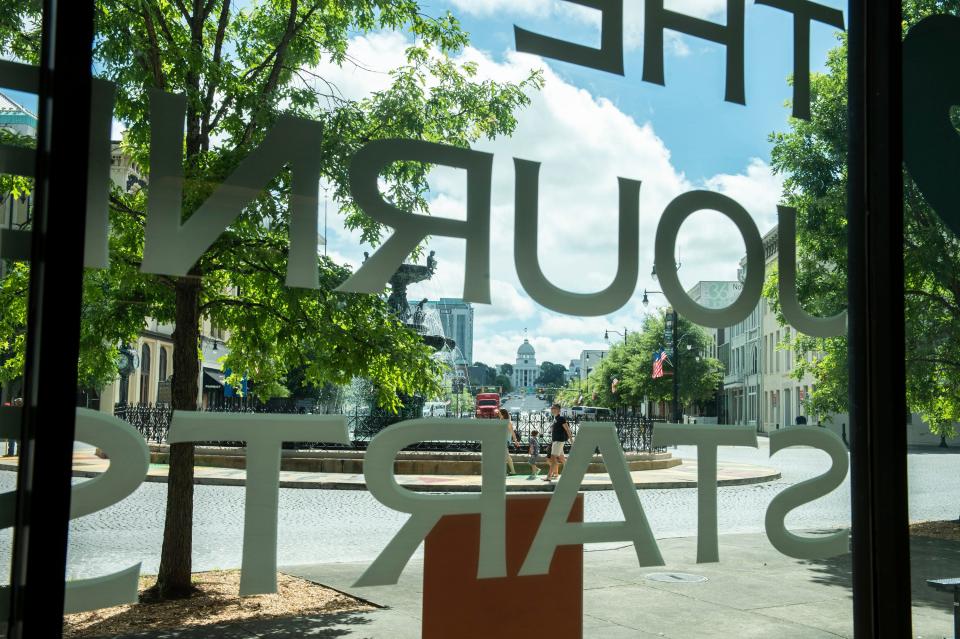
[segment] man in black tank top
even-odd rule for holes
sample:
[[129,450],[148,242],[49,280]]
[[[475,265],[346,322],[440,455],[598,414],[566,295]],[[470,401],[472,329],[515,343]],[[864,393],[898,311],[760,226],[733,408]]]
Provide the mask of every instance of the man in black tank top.
[[558,477],[559,471],[559,466],[565,462],[564,451],[564,445],[568,440],[572,442],[573,439],[569,424],[566,418],[560,414],[561,406],[555,403],[551,407],[551,413],[554,418],[552,429],[552,441],[550,453],[548,458],[549,464],[549,468],[547,476],[543,481],[549,482]]

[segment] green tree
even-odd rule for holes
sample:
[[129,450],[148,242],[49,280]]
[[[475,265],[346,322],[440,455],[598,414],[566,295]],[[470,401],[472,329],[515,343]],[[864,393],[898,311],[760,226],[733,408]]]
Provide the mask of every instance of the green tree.
[[[846,35],[840,34],[840,45],[829,54],[826,73],[812,75],[810,121],[791,119],[789,132],[773,135],[772,167],[785,177],[785,202],[797,209],[798,296],[805,308],[814,315],[829,316],[846,308],[847,258],[846,227],[847,97]],[[953,436],[960,409],[960,243],[929,206],[908,173],[904,171],[904,250],[905,272],[907,406],[921,415],[936,435]],[[782,346],[798,353],[795,375],[799,378],[808,373],[813,376],[817,388],[808,404],[812,412],[827,415],[848,410],[847,337],[821,339],[797,334]],[[960,15],[960,1],[904,0],[904,34],[925,17],[939,12]],[[775,275],[768,279],[765,293],[779,315]]]
[[443,395],[443,399],[448,402],[448,410],[450,415],[457,416],[456,412],[458,411],[463,414],[470,414],[474,411],[475,405],[475,399],[468,388],[465,385],[462,390],[455,391],[452,387],[447,389]]
[[477,379],[470,379],[471,385],[488,386],[495,385],[495,381],[497,376],[497,370],[493,367],[487,365],[481,362],[475,362],[473,366],[481,371],[481,373]]
[[503,389],[503,393],[509,393],[512,389],[512,383],[511,379],[507,376],[503,374],[499,374],[495,377],[493,385],[498,386]]
[[539,386],[554,387],[561,387],[564,385],[566,369],[563,365],[546,362],[541,363],[540,372],[534,383]]
[[[672,360],[664,365],[665,376],[652,379],[652,356],[664,346],[664,317],[650,315],[645,320],[641,331],[630,334],[625,344],[613,345],[598,367],[591,372],[584,395],[598,398],[591,403],[610,408],[640,406],[645,401],[672,401],[673,393]],[[680,317],[675,337],[681,341],[679,351],[679,395],[682,406],[692,402],[709,400],[714,397],[723,374],[722,364],[716,359],[703,356],[710,345],[710,338],[703,329]],[[618,380],[616,392],[612,391],[614,380]],[[569,390],[564,396],[570,397]]]
[[[351,201],[348,188],[349,158],[368,141],[384,138],[409,138],[466,146],[475,139],[511,133],[515,125],[514,111],[528,102],[527,92],[540,86],[538,73],[517,84],[479,81],[474,63],[459,63],[453,58],[469,41],[454,16],[429,17],[416,0],[266,1],[197,0],[193,2],[97,0],[95,55],[97,74],[118,84],[115,115],[126,127],[122,148],[144,171],[149,172],[149,89],[187,96],[183,213],[186,219],[260,142],[281,114],[322,122],[321,171],[350,228],[361,230],[363,239],[377,245],[384,229]],[[289,225],[290,171],[283,170],[183,278],[140,273],[148,188],[133,195],[115,189],[110,198],[110,270],[86,274],[82,368],[89,363],[90,377],[103,381],[113,376],[116,345],[134,337],[148,317],[175,324],[172,401],[175,410],[196,410],[199,331],[204,316],[232,333],[226,367],[247,373],[263,394],[280,393],[288,369],[303,365],[306,383],[347,385],[355,375],[373,380],[381,406],[397,411],[401,396],[438,393],[438,366],[418,338],[394,319],[381,297],[337,294],[332,291],[350,275],[349,269],[318,256],[319,291],[288,289],[284,284]],[[174,444],[171,448],[165,530],[156,593],[163,598],[190,595],[194,461],[192,444]],[[412,37],[403,65],[390,71],[390,86],[360,100],[349,100],[315,71],[320,61],[348,64],[349,37],[381,29],[400,31]],[[35,63],[38,57],[39,3],[32,0],[10,0],[0,19],[0,40],[5,52]],[[412,213],[428,213],[428,165],[398,162],[383,173],[386,189],[395,205]],[[4,314],[0,346],[17,352],[18,362],[5,361],[3,371],[22,370],[22,321]],[[4,307],[25,292],[27,267],[20,265],[2,285]]]
[[508,363],[504,363],[498,367],[501,373],[508,376],[512,376],[513,372],[513,365]]
[[578,379],[572,380],[555,394],[554,401],[564,406],[572,406],[577,405],[581,392],[583,392],[584,384]]

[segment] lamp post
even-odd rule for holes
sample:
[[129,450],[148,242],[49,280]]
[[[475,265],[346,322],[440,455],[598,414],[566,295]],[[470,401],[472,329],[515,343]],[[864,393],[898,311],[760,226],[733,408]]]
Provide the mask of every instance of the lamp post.
[[[673,421],[678,424],[681,420],[679,401],[679,374],[680,354],[679,347],[682,341],[693,333],[687,333],[678,337],[674,334],[678,327],[679,316],[675,310],[671,309],[667,312],[665,319],[665,340],[670,348],[673,367],[673,403],[672,407]],[[649,294],[664,294],[660,291],[645,290],[643,294],[642,303],[645,307],[649,307]],[[692,345],[687,343],[687,350],[692,350]]]
[[[610,332],[615,334],[623,337],[625,347],[627,344],[629,332],[627,328],[624,328],[622,332],[611,329],[606,329],[604,333],[604,338],[608,343],[610,339]],[[624,412],[626,411],[626,407],[624,407]],[[621,378],[622,376],[622,370],[621,372]]]
[[624,328],[622,332],[611,329],[605,330],[604,335],[604,339],[609,342],[610,338],[610,332],[615,334],[623,337],[624,343],[626,346],[629,332],[627,328]]
[[[673,339],[672,348],[672,354],[674,370],[673,381],[673,413],[674,423],[680,423],[681,419],[679,400],[679,365],[680,361],[679,350],[680,343],[693,333],[687,333],[678,338]],[[672,311],[668,314],[672,319],[672,324],[675,329],[678,321],[678,315],[676,311]],[[692,349],[692,345],[688,343],[686,346],[688,351]]]
[[[651,273],[651,277],[653,281],[658,281],[658,276],[655,262],[652,267]],[[682,265],[679,259],[679,254],[676,263],[676,270],[679,271]]]
[[[658,294],[663,295],[663,291],[659,291],[649,290],[645,289],[643,294],[642,301],[643,306],[646,308],[649,306],[649,301],[648,294]],[[654,277],[655,275],[655,266],[654,268]]]

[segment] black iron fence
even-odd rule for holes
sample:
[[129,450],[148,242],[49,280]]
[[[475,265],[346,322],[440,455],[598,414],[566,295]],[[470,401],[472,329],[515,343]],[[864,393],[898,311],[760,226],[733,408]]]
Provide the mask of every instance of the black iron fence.
[[172,415],[172,411],[165,405],[141,404],[117,404],[114,408],[114,416],[127,422],[139,432],[147,442],[162,443],[166,441]]
[[[143,435],[147,442],[166,443],[173,413],[172,408],[167,404],[115,404],[113,415],[127,422]],[[282,414],[295,414],[306,412],[294,406],[279,406],[232,403],[206,408],[204,412],[232,413],[245,414],[261,413]],[[216,442],[221,446],[242,446],[244,442]]]
[[[345,415],[351,440],[349,445],[324,442],[290,442],[283,444],[286,449],[364,449],[375,435],[397,421],[397,416],[385,413],[356,411]],[[166,443],[172,416],[172,409],[167,404],[117,404],[113,414],[132,425],[149,442]],[[653,447],[653,433],[655,421],[644,417],[619,415],[594,421],[614,424],[618,439],[624,451],[653,453],[666,451],[664,447]],[[521,453],[526,450],[535,431],[542,451],[548,450],[552,439],[553,417],[540,413],[514,417],[514,427],[522,446],[515,450]],[[226,405],[209,409],[205,412],[294,414],[306,412],[297,406],[245,405]],[[458,452],[480,452],[480,442],[434,440],[412,445],[406,450]],[[576,437],[583,422],[580,418],[571,418],[569,422],[572,434]],[[215,442],[219,446],[242,446],[244,442]],[[447,418],[433,418],[442,423]]]
[[[617,436],[623,450],[629,452],[665,452],[665,447],[653,447],[653,435],[655,420],[633,415],[615,415],[592,420],[579,417],[568,418],[571,432],[576,438],[582,423],[614,423]],[[552,438],[553,417],[542,413],[531,413],[527,415],[512,416],[515,430],[524,448],[529,444],[531,434],[535,431],[542,450],[550,445]]]

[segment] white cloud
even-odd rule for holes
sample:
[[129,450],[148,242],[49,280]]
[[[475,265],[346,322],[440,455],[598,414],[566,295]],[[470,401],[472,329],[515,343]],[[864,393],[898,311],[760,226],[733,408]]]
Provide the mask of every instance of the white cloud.
[[[584,348],[603,347],[603,329],[638,328],[646,311],[639,300],[643,288],[657,287],[648,278],[657,223],[664,208],[677,195],[699,187],[731,195],[751,213],[763,233],[773,224],[783,184],[760,159],[752,159],[742,173],[716,175],[699,184],[692,182],[672,164],[670,152],[649,122],[639,122],[609,102],[563,80],[540,58],[509,52],[501,62],[470,48],[462,56],[477,63],[480,79],[520,81],[534,66],[544,70],[545,86],[519,114],[515,135],[477,143],[473,148],[494,154],[492,201],[491,284],[493,305],[477,305],[474,358],[489,363],[512,362],[526,327],[538,351],[538,359],[566,363]],[[545,275],[558,286],[576,292],[594,292],[607,287],[617,271],[618,177],[640,180],[640,267],[638,292],[624,308],[608,318],[570,318],[550,312],[529,298],[522,288],[514,264],[514,157],[540,162],[538,257]],[[716,212],[697,212],[683,226],[678,241],[682,282],[689,287],[700,280],[733,279],[744,245],[731,222]],[[339,69],[328,66],[319,71],[351,97],[360,97],[387,85],[389,78],[363,69],[384,69],[402,59],[407,41],[396,35],[374,34],[352,40],[350,55],[363,65]],[[410,287],[410,299],[462,296],[463,284],[464,241],[447,238],[433,238],[429,248],[436,251],[439,267],[433,280]],[[431,173],[432,214],[462,220],[465,213],[465,171],[442,169]],[[347,258],[361,252],[357,234],[335,229],[330,248]],[[520,251],[533,251],[533,237],[520,239]],[[652,306],[664,303],[661,297],[651,297]],[[334,245],[344,240],[352,246]]]
[[350,40],[349,59],[339,68],[328,62],[322,63],[318,69],[323,77],[330,85],[322,83],[317,87],[324,93],[330,92],[331,89],[350,99],[356,99],[386,88],[391,84],[390,71],[406,64],[406,48],[412,44],[404,34],[391,31],[383,31],[355,37]]
[[729,196],[741,203],[754,214],[761,232],[764,233],[777,223],[776,210],[777,205],[782,199],[784,180],[783,176],[774,174],[770,166],[758,158],[751,158],[745,173],[734,175],[721,174],[707,180],[706,187]]
[[[562,0],[450,0],[454,9],[465,14],[486,18],[497,16],[507,20],[526,18],[540,20],[555,18],[566,20],[572,25],[581,25],[599,29],[601,12]],[[724,24],[726,0],[665,0],[665,9]],[[645,18],[645,3],[631,0],[624,0],[624,45],[629,51],[642,46]],[[679,55],[686,55],[690,50],[669,30],[665,39],[672,45],[672,50]],[[532,25],[519,25],[536,33]]]
[[558,0],[450,0],[453,7],[466,14],[484,17],[496,15],[519,15],[543,17],[549,16],[556,11],[559,4]]

